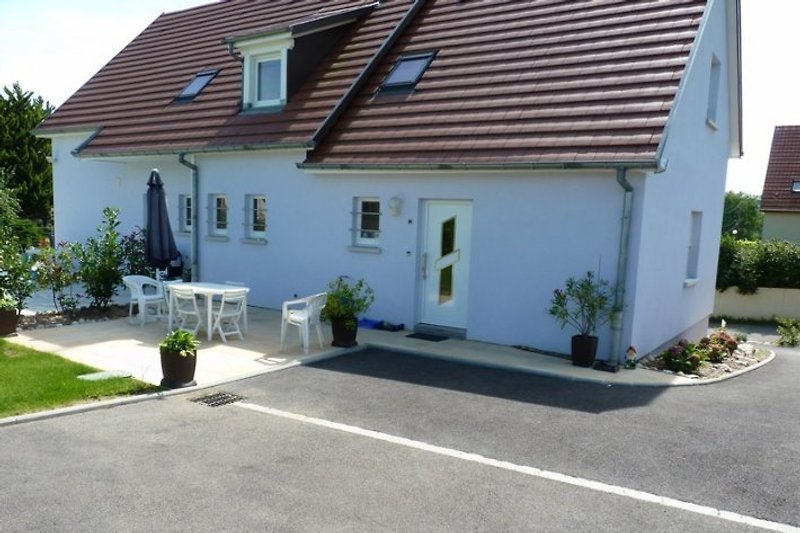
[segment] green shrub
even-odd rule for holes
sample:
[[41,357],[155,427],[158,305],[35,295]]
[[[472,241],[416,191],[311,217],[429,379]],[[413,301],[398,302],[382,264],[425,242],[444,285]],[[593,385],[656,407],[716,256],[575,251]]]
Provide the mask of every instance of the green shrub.
[[758,287],[787,288],[800,288],[800,245],[786,241],[755,241],[737,240],[725,235],[721,240],[716,285],[718,290],[723,291],[735,285],[741,294],[754,294]]
[[675,372],[691,373],[695,373],[704,359],[704,354],[696,349],[696,346],[685,339],[681,339],[678,343],[663,351],[660,356],[664,363],[665,369]]
[[145,256],[145,232],[137,226],[132,232],[122,237],[121,241],[122,255],[122,271],[123,275],[153,275],[153,269],[147,264]]
[[94,307],[107,308],[122,282],[122,269],[124,258],[120,235],[117,229],[119,225],[119,211],[107,206],[103,211],[103,223],[97,227],[97,236],[89,238],[85,244],[76,243],[71,246],[80,266],[78,271],[90,301],[90,305]]
[[800,323],[797,319],[785,317],[776,318],[777,324],[778,322],[777,332],[780,336],[778,344],[782,346],[797,346],[800,342]]
[[18,238],[10,233],[9,228],[0,228],[0,298],[10,299],[15,302],[18,314],[24,307],[25,303],[36,289],[36,283],[34,277],[34,261],[27,255],[23,253],[22,246]]
[[38,275],[39,287],[44,288],[51,288],[54,304],[57,311],[69,313],[74,312],[78,305],[80,296],[73,293],[73,286],[81,280],[77,267],[77,260],[72,247],[67,242],[60,242],[56,248],[47,247],[42,249],[38,259],[39,263]]
[[697,346],[697,350],[701,353],[701,357],[712,363],[719,363],[723,361],[725,357],[732,355],[738,346],[737,340],[723,330],[717,330],[711,336],[702,338]]

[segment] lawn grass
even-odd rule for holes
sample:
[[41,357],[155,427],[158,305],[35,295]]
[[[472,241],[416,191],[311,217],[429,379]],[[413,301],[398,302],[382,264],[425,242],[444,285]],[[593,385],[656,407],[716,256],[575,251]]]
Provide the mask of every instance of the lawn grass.
[[158,391],[159,387],[130,378],[114,378],[98,381],[86,381],[78,379],[77,376],[98,371],[97,369],[65,359],[59,356],[30,349],[0,339],[0,418],[38,411],[122,395],[130,395]]

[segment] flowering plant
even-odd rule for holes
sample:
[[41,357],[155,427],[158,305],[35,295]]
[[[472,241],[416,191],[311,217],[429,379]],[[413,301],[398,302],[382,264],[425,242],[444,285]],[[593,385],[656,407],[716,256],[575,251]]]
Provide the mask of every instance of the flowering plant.
[[576,328],[580,334],[589,336],[593,335],[597,327],[603,326],[617,309],[613,304],[612,291],[607,280],[596,280],[592,272],[588,271],[582,279],[568,278],[564,289],[558,289],[554,290],[548,313],[556,319],[562,328],[568,324]]
[[339,319],[346,320],[350,329],[355,328],[355,317],[368,309],[374,301],[374,291],[363,278],[351,283],[346,276],[339,276],[329,284],[326,304],[322,311],[321,316],[322,320]]

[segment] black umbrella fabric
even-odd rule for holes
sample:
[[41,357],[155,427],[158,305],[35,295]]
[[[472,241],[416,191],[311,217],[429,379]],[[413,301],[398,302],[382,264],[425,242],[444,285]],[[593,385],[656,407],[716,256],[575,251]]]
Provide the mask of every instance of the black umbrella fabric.
[[167,267],[171,261],[177,259],[179,255],[174,239],[167,211],[163,182],[157,169],[153,169],[148,180],[147,203],[146,237],[145,256],[148,265],[159,270]]

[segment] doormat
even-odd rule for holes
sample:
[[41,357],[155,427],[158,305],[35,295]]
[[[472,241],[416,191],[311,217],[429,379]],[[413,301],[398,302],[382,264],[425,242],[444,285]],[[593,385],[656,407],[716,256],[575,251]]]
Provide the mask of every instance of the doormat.
[[447,339],[449,337],[432,334],[417,332],[406,335],[407,338],[411,338],[420,339],[433,342],[439,342]]

